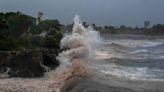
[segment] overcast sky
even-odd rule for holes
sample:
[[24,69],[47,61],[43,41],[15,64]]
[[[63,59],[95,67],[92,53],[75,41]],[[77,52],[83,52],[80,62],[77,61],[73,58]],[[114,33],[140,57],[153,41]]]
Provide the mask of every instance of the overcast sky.
[[164,0],[0,0],[0,11],[2,12],[12,11],[16,11],[18,10],[22,12],[33,16],[36,17],[38,11],[42,11],[44,14],[44,18],[54,18],[59,19],[62,23],[66,24],[67,23],[72,23],[72,20],[75,14],[79,14],[83,21],[85,21],[89,23],[94,23],[98,25],[115,25],[113,26],[119,25],[140,26],[142,27],[145,20],[149,20],[152,24],[160,23],[164,24]]

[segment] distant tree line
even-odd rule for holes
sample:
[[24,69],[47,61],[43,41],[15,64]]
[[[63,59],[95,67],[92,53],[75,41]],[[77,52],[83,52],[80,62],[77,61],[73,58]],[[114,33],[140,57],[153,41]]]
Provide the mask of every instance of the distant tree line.
[[[105,33],[106,35],[106,33],[111,34],[119,34],[134,35],[153,35],[151,36],[156,35],[164,35],[164,25],[162,24],[156,24],[151,27],[149,25],[151,24],[147,21],[145,21],[145,23],[144,28],[139,28],[138,26],[134,27],[127,26],[123,25],[119,26],[97,26],[97,25],[93,23],[94,24],[88,24],[85,22],[83,22],[83,25],[86,27],[91,26],[96,30],[103,34]],[[67,32],[71,32],[73,24],[68,24],[70,25],[64,25],[62,26],[63,30],[61,31]]]
[[104,26],[103,28],[101,27],[102,28],[97,27],[99,28],[95,27],[99,30],[100,30],[101,33],[105,33],[116,34],[127,34],[142,35],[164,35],[164,25],[162,24],[158,24],[154,25],[152,27],[146,28],[142,28],[134,27],[136,28],[128,27],[123,25],[119,27],[109,26]]

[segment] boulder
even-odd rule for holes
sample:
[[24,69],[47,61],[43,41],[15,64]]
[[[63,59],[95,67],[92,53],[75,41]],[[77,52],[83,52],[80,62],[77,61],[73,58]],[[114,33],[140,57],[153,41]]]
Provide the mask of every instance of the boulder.
[[51,49],[52,50],[45,49],[43,51],[42,49],[43,61],[43,65],[47,66],[51,69],[55,69],[58,65],[59,66],[60,63],[59,62],[56,58],[57,54],[56,55],[57,52],[55,50]]
[[38,50],[29,50],[27,51],[0,51],[0,72],[1,74],[4,73],[6,74],[7,73],[9,77],[38,77],[43,76],[43,75],[45,71],[45,70],[42,64],[43,63],[43,59],[42,52],[41,52]]

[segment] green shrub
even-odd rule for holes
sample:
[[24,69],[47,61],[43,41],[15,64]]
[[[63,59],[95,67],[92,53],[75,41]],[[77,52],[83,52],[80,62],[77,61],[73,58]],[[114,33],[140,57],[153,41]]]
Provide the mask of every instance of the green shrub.
[[59,49],[60,47],[60,40],[61,40],[63,36],[61,32],[56,32],[51,35],[46,36],[45,38],[44,45],[43,46],[47,48],[54,48]]
[[[0,50],[20,50],[29,49],[42,48],[46,48],[59,49],[59,47],[60,41],[62,37],[62,33],[60,31],[60,24],[58,20],[47,20],[43,21],[37,25],[35,23],[36,19],[30,16],[23,14],[11,12],[7,13],[0,13]],[[47,37],[42,37],[38,36],[39,34],[43,32],[43,31],[47,31],[48,35],[45,36]]]

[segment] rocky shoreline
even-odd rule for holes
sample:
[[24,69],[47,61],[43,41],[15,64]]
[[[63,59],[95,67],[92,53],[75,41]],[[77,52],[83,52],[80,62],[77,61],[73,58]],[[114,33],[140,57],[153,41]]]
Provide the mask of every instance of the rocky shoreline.
[[44,75],[44,72],[49,71],[49,69],[54,69],[59,65],[59,61],[56,60],[56,55],[51,51],[53,50],[43,49],[41,50],[33,50],[15,51],[0,51],[0,78],[17,77],[40,77]]
[[164,81],[160,81],[144,80],[133,80],[120,78],[112,76],[109,76],[108,79],[100,78],[94,76],[94,77],[87,78],[75,77],[71,79],[69,79],[61,89],[61,92],[162,92],[164,91],[163,87]]

